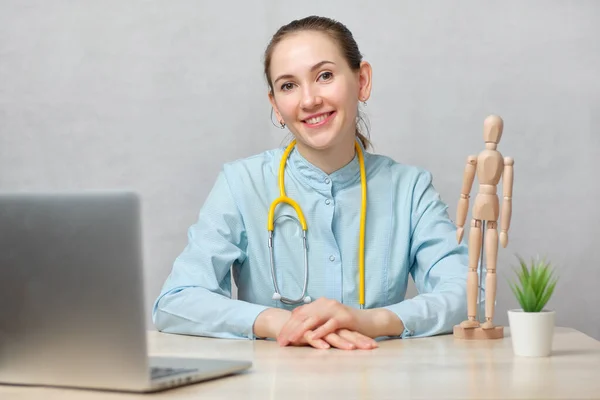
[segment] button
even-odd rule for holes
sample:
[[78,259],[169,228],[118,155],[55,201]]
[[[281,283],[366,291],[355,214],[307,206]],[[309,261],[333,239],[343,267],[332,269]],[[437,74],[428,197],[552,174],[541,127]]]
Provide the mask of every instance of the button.
[[329,258],[329,260],[333,262],[334,260],[335,262],[335,256],[331,255]]
[[326,184],[329,184],[331,182],[329,178],[326,178],[325,181]]
[[331,202],[328,198],[325,202],[326,205],[330,205]]

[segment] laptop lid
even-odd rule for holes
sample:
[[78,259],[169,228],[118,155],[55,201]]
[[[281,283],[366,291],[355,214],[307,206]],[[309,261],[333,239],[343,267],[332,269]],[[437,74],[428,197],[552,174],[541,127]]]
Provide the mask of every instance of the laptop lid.
[[134,193],[94,192],[95,193],[0,194],[0,382],[123,389],[142,386],[149,380],[143,304],[142,243],[139,199]]

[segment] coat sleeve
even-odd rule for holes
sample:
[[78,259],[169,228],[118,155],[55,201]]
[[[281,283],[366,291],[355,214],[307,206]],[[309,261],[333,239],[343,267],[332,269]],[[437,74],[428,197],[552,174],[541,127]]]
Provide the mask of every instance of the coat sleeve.
[[163,332],[236,339],[254,339],[253,326],[257,317],[266,307],[231,298],[231,267],[233,263],[243,263],[246,257],[247,239],[242,217],[234,200],[224,172],[221,172],[199,213],[198,220],[188,229],[188,244],[176,259],[171,271],[154,305],[152,315],[157,329]]
[[412,200],[410,258],[412,276],[419,294],[410,299],[385,307],[396,314],[403,321],[405,328],[400,337],[422,337],[452,332],[453,326],[467,318],[466,286],[468,267],[468,251],[466,246],[456,242],[456,227],[447,214],[447,206],[432,185],[432,177],[430,172],[422,171],[416,180]]

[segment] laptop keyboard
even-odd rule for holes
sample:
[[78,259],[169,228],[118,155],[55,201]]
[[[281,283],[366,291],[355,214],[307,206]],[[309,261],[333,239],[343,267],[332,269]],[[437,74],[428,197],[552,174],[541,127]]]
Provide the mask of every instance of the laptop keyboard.
[[155,367],[151,367],[151,379],[153,380],[180,374],[194,372],[199,371],[196,369],[174,368]]

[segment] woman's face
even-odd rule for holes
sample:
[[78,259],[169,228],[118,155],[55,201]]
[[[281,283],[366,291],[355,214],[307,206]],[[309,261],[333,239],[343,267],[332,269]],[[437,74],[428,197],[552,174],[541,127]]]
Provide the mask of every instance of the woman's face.
[[296,138],[300,147],[316,150],[334,149],[337,145],[355,141],[355,136],[358,101],[366,101],[370,91],[370,66],[363,61],[360,71],[352,71],[334,41],[325,34],[318,32],[299,32],[288,36],[275,46],[271,59],[270,74],[273,90],[269,97],[279,121],[283,121]]

